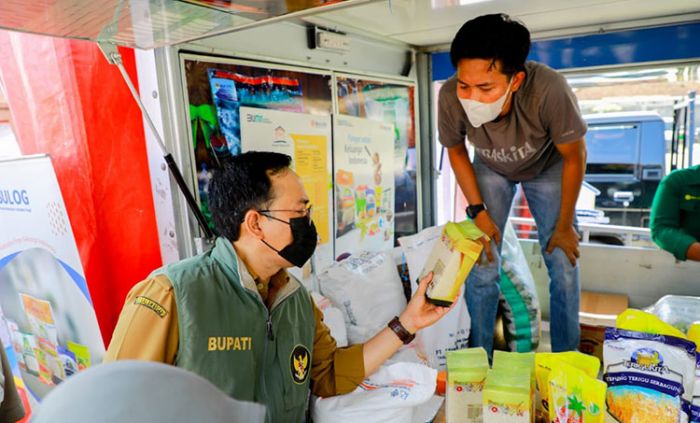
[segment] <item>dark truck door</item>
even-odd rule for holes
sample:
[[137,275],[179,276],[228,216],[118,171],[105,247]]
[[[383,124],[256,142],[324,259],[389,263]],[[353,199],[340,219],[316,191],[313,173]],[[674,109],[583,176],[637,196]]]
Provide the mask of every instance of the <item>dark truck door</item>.
[[650,210],[655,192],[661,179],[664,175],[665,152],[664,121],[656,112],[634,112],[591,115],[585,116],[588,126],[586,139],[588,158],[585,180],[600,190],[601,194],[596,199],[596,208],[603,211],[610,219],[610,224],[630,226],[648,227]]

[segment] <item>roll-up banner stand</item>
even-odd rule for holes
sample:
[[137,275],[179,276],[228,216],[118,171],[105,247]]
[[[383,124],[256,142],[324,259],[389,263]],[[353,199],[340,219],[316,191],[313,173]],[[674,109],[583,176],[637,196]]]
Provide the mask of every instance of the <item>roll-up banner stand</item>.
[[57,385],[72,375],[102,361],[105,351],[77,247],[57,180],[50,158],[46,155],[0,160],[0,334],[26,409],[30,411]]

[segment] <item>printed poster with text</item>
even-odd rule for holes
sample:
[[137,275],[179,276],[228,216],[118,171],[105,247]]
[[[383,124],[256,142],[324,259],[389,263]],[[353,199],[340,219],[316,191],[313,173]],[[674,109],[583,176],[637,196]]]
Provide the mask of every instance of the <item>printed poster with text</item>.
[[300,177],[313,208],[313,219],[319,235],[319,246],[315,254],[315,265],[322,269],[333,262],[333,245],[331,241],[332,228],[331,153],[331,124],[330,117],[258,108],[241,107],[241,143],[242,151],[271,151],[286,154],[292,157],[294,170]]
[[344,253],[354,253],[362,250],[375,251],[386,251],[394,247],[394,197],[395,191],[394,170],[394,129],[393,125],[350,116],[338,116],[335,121],[334,130],[334,146],[336,217],[335,252],[337,256]]
[[0,271],[0,336],[6,349],[25,408],[31,411],[57,385],[72,375],[102,361],[104,347],[72,230],[51,161],[47,156],[33,156],[0,161]]

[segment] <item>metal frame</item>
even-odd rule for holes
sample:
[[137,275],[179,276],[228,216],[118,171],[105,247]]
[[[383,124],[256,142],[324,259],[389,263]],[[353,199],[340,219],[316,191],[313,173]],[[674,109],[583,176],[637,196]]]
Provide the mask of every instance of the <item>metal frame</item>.
[[[285,65],[277,65],[273,63],[263,62],[257,62],[244,59],[213,56],[183,52],[179,52],[179,69],[181,76],[181,86],[184,105],[188,105],[187,98],[187,84],[184,66],[186,60],[195,60],[219,63],[224,64],[246,66],[267,69],[287,71],[291,71],[316,75],[329,76],[331,81],[333,80],[332,72],[315,69],[309,70],[303,68]],[[196,175],[196,166],[193,149],[189,148],[188,155],[189,168],[192,175]],[[192,140],[191,126],[188,124],[185,134],[188,140]],[[189,108],[184,106],[184,114],[186,122],[190,122]],[[329,112],[331,117],[334,111],[333,94],[331,95],[331,108]],[[195,190],[197,202],[200,201],[198,190]]]

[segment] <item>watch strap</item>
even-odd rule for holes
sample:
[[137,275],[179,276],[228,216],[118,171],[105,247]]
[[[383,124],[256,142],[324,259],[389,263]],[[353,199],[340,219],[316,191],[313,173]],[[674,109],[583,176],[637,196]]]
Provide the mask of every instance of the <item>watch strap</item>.
[[403,344],[407,344],[411,342],[415,338],[415,334],[411,334],[401,323],[398,316],[395,316],[388,324],[388,326],[398,337],[403,343]]

